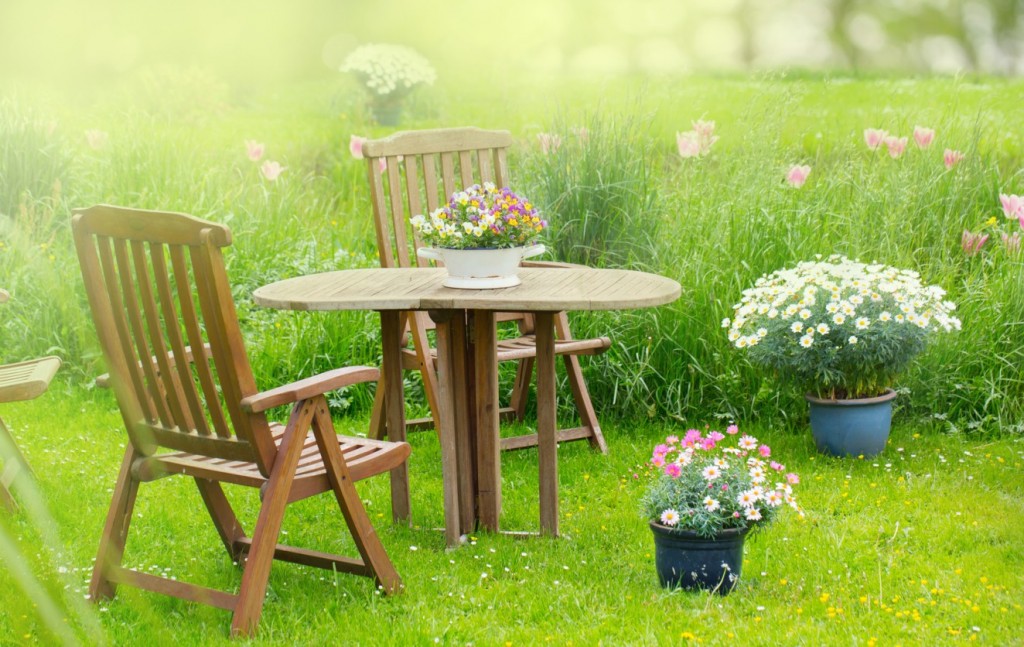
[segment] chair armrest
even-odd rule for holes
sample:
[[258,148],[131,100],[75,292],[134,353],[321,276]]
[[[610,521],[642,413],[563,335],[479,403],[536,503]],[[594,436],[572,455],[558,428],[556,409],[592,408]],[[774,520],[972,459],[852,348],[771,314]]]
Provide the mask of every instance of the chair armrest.
[[326,372],[244,398],[240,403],[241,409],[249,413],[259,413],[274,407],[289,404],[323,394],[353,384],[380,380],[380,373],[379,369],[363,366],[341,368]]

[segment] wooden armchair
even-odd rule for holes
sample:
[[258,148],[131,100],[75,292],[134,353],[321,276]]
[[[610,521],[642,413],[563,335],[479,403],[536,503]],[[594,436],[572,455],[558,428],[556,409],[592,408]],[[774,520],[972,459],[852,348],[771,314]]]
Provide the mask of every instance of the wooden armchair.
[[[72,228],[90,306],[129,439],[95,563],[90,589],[93,601],[113,597],[120,583],[233,611],[231,634],[250,635],[259,622],[273,559],[373,577],[386,593],[398,593],[402,583],[374,530],[354,486],[355,481],[390,470],[404,470],[409,444],[336,436],[324,393],[379,377],[378,369],[358,366],[342,368],[267,391],[258,392],[247,357],[220,249],[231,243],[227,227],[185,215],[100,205],[74,212]],[[193,478],[230,558],[244,565],[239,593],[232,594],[123,568],[121,564],[139,484],[177,473]],[[333,492],[361,557],[355,559],[287,546],[277,542],[287,504],[323,492]],[[224,494],[221,483],[257,488],[263,502],[251,537],[246,535]],[[293,405],[287,426],[268,421],[263,412],[282,405]]]
[[[50,382],[61,364],[61,360],[53,356],[0,366],[0,403],[4,403],[34,399],[46,391]],[[17,511],[17,505],[9,489],[19,477],[32,473],[30,466],[15,441],[4,421],[0,417],[0,456],[3,460],[3,469],[0,473],[0,502],[10,511]],[[0,288],[0,304],[9,300],[9,294]]]
[[[423,244],[409,224],[410,217],[419,214],[427,214],[444,205],[453,192],[476,183],[492,182],[501,188],[509,183],[506,153],[513,140],[508,131],[490,131],[473,128],[446,129],[398,132],[384,139],[365,141],[362,150],[367,165],[380,262],[383,267],[426,266],[430,263],[415,254]],[[556,318],[555,354],[563,357],[574,401],[581,420],[581,427],[558,430],[556,439],[561,442],[585,439],[604,454],[608,451],[580,367],[578,356],[603,353],[611,346],[608,337],[580,340],[573,339],[566,314],[560,312]],[[516,322],[519,332],[517,337],[499,340],[497,354],[498,361],[517,361],[518,365],[509,405],[500,410],[501,419],[522,420],[536,355],[533,317],[528,313],[499,313],[496,320]],[[403,343],[403,365],[406,370],[417,370],[421,372],[431,418],[410,420],[407,424],[413,428],[431,427],[438,416],[436,350],[430,346],[427,332],[435,326],[426,312],[405,313],[407,343]],[[383,388],[378,388],[371,427],[374,437],[384,438]],[[536,434],[501,439],[501,449],[516,449],[538,445]],[[534,266],[559,266],[555,263],[523,263]]]

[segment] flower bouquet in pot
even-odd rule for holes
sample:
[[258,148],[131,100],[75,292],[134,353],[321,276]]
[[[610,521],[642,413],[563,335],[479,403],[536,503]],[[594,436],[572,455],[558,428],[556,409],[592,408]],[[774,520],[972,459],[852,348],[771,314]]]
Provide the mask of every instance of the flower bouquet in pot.
[[802,513],[793,494],[793,486],[799,483],[799,477],[771,458],[771,449],[752,436],[739,433],[737,425],[730,425],[725,432],[690,430],[681,438],[672,435],[654,448],[649,466],[652,480],[641,501],[642,512],[649,522],[655,539],[657,572],[662,586],[710,590],[724,594],[732,591],[741,573],[743,544],[748,533],[770,523],[783,508],[790,507]]
[[545,252],[544,244],[533,243],[548,225],[530,201],[518,195],[508,188],[497,188],[492,182],[474,185],[453,194],[446,205],[425,216],[421,214],[411,218],[411,223],[419,241],[430,247],[419,247],[417,252],[420,257],[443,262],[449,271],[444,286],[455,288],[478,289],[511,287],[521,284],[516,272],[521,260]]
[[432,84],[436,79],[436,71],[429,61],[413,49],[404,46],[388,44],[367,44],[357,48],[348,55],[340,67],[341,72],[352,73],[361,83],[369,96],[369,106],[375,120],[382,125],[393,126],[398,124],[403,103],[407,95],[418,86]]
[[883,450],[890,430],[892,403],[897,394],[891,388],[897,375],[921,352],[936,333],[958,330],[962,322],[953,315],[956,305],[946,299],[942,287],[922,284],[918,273],[877,263],[866,264],[837,255],[824,260],[819,259],[761,276],[734,307],[734,317],[721,322],[734,346],[746,352],[754,364],[770,369],[804,389],[811,408],[811,427],[819,451],[834,455],[874,455]]

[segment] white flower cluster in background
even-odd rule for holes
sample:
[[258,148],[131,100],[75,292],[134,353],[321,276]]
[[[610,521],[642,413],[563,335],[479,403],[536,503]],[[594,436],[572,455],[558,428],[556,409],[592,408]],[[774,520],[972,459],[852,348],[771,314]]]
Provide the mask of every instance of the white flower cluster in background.
[[359,47],[347,56],[340,69],[343,72],[350,72],[359,77],[371,94],[383,96],[403,93],[419,84],[432,84],[436,79],[436,71],[427,59],[414,50],[405,46],[385,44],[368,44]]
[[945,299],[945,292],[939,285],[923,286],[917,272],[877,264],[866,264],[835,256],[825,261],[800,262],[795,268],[781,270],[760,278],[753,288],[745,290],[740,303],[735,305],[735,319],[723,321],[723,327],[729,328],[729,340],[739,348],[755,346],[768,335],[768,320],[790,321],[785,330],[798,339],[801,347],[808,348],[820,337],[843,330],[843,335],[836,336],[849,344],[857,344],[857,334],[876,326],[913,325],[925,331],[959,329],[962,322],[952,314],[956,306]]

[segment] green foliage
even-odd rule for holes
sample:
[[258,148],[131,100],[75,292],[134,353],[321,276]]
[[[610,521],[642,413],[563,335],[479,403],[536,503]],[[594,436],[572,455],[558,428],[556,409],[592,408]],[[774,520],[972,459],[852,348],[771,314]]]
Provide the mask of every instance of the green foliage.
[[558,260],[596,266],[626,267],[655,267],[655,244],[663,218],[654,171],[654,146],[640,114],[596,112],[572,126],[562,119],[553,122],[551,132],[539,134],[545,141],[546,151],[532,143],[522,161],[524,169],[515,173],[549,222],[549,238]]
[[4,216],[13,217],[36,201],[60,194],[62,183],[66,182],[71,156],[58,133],[58,122],[54,119],[41,118],[12,99],[0,97],[0,220]]

